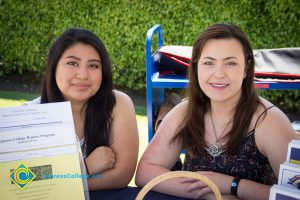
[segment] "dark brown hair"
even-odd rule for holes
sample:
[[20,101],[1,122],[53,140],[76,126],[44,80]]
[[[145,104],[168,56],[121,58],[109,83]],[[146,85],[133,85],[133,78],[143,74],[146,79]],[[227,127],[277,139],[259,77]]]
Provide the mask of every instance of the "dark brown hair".
[[246,72],[247,74],[242,83],[242,96],[237,104],[235,113],[233,117],[232,128],[228,134],[224,138],[227,142],[224,147],[225,151],[230,154],[236,149],[243,139],[243,136],[247,134],[252,118],[259,104],[259,99],[254,87],[254,60],[253,51],[249,40],[243,31],[237,26],[229,24],[216,24],[209,27],[203,32],[202,32],[193,45],[193,50],[189,70],[189,76],[188,99],[189,102],[185,118],[179,127],[178,132],[174,139],[179,138],[182,140],[184,148],[193,155],[196,155],[203,151],[207,145],[204,138],[205,128],[205,115],[210,109],[210,100],[200,88],[198,80],[198,62],[204,46],[209,39],[230,39],[232,38],[237,40],[242,44],[245,60]]
[[107,51],[101,40],[92,32],[84,29],[72,28],[67,30],[60,36],[57,39],[49,50],[45,75],[42,87],[41,103],[61,102],[65,100],[56,83],[55,74],[59,60],[64,52],[73,45],[77,43],[82,43],[90,45],[95,49],[101,58],[102,66],[102,80],[101,85],[96,94],[89,99],[86,105],[86,114],[84,126],[84,136],[87,147],[86,152],[88,156],[95,148],[102,146],[109,146],[109,136],[111,121],[111,114],[116,101],[115,96],[113,92],[113,88],[111,66]]

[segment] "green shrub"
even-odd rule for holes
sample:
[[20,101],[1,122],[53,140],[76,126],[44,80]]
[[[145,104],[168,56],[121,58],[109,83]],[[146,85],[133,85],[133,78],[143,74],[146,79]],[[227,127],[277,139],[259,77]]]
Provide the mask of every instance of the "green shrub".
[[281,92],[274,90],[263,90],[259,91],[259,94],[265,98],[270,101],[276,106],[283,110],[284,112],[289,113],[293,113],[299,116],[300,116],[300,92],[295,90],[289,90],[279,91]]
[[[48,49],[58,35],[68,28],[73,27],[80,27],[89,29],[96,33],[104,42],[108,49],[114,68],[114,81],[117,86],[140,90],[145,88],[145,39],[147,30],[155,24],[163,24],[164,44],[191,45],[199,33],[207,26],[217,22],[233,23],[242,27],[249,36],[255,49],[268,48],[293,47],[300,46],[299,34],[300,30],[299,22],[300,10],[299,1],[295,0],[252,0],[230,1],[219,0],[211,1],[187,0],[183,1],[177,0],[151,0],[147,1],[137,0],[97,0],[93,1],[85,0],[54,0],[50,1],[42,0],[0,0],[0,20],[1,24],[0,31],[0,75],[31,73],[34,78],[39,77],[43,74],[45,61]],[[296,101],[299,101],[299,92],[295,92]],[[277,93],[272,97],[276,99]]]

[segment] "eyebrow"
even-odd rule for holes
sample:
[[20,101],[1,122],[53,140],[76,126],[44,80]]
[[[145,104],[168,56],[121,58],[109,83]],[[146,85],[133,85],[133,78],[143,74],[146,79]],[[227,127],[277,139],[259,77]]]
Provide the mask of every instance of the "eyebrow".
[[[70,58],[75,59],[80,61],[81,59],[79,57],[73,56],[68,56],[64,58]],[[101,65],[101,61],[98,59],[89,59],[88,62],[99,62]]]
[[91,59],[87,61],[90,62],[97,62],[101,64],[102,63],[101,60],[95,59]]
[[[233,56],[229,56],[231,57],[227,57],[222,60],[238,59],[236,58],[238,57]],[[217,60],[215,58],[207,56],[207,57],[202,58],[204,59]]]

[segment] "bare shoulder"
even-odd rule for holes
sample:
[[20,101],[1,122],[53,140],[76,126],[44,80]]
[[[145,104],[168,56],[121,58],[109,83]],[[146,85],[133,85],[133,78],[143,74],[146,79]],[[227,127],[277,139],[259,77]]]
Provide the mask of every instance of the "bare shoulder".
[[113,110],[113,116],[115,113],[126,112],[134,110],[134,106],[132,101],[130,97],[125,93],[117,90],[113,90],[114,93],[116,98],[116,104]]
[[[263,105],[260,105],[257,110],[256,115],[261,115],[265,110],[266,114],[265,117],[261,117],[260,121],[262,126],[267,126],[268,128],[271,124],[273,127],[280,126],[284,126],[291,127],[291,124],[288,118],[284,112],[277,107],[272,104],[272,103],[261,97],[260,99]],[[266,110],[267,108],[267,112]]]
[[116,97],[116,103],[119,104],[133,104],[133,103],[130,97],[125,93],[121,91],[115,90],[113,90],[114,93]]
[[[174,139],[177,134],[181,124],[182,124],[185,117],[188,104],[188,101],[183,101],[175,106],[172,110],[169,111],[163,119],[154,135],[154,136],[147,148],[144,154],[145,157],[151,157],[151,162],[156,163],[164,163],[167,168],[172,167],[168,165],[173,165],[178,157],[177,157],[180,153],[182,148],[182,144],[180,138]],[[164,156],[153,157],[152,155],[157,155],[155,154],[166,155]]]
[[177,110],[177,112],[186,112],[188,105],[189,101],[187,99],[185,100],[184,100],[178,104],[178,105],[174,107],[174,110]]
[[188,104],[188,100],[185,100],[183,101],[174,107],[168,114],[169,115],[173,118],[175,118],[179,120],[182,120],[185,115],[186,115]]
[[[261,99],[262,105],[259,106],[254,116],[255,121],[257,121],[257,125],[255,129],[255,133],[256,141],[258,147],[263,153],[267,152],[265,147],[270,143],[270,146],[275,145],[282,145],[286,146],[292,139],[295,139],[295,134],[293,129],[291,123],[285,113],[268,101],[262,98]],[[265,116],[261,114],[265,112]],[[260,114],[262,116],[259,118]],[[272,138],[272,140],[269,139]]]
[[291,141],[297,137],[287,116],[278,108],[269,102],[265,99],[261,98],[262,105],[260,105],[255,114],[254,119],[257,115],[259,116],[265,112],[265,115],[259,118],[257,125],[255,129],[255,138],[256,144],[260,152],[267,157],[271,165],[274,172],[278,176],[280,164],[284,162],[287,153],[288,145]]
[[177,132],[178,128],[182,123],[185,117],[187,109],[188,103],[188,101],[186,100],[177,105],[171,110],[169,112],[162,121],[160,125],[156,134],[159,135],[162,133],[161,135],[162,135],[165,137],[172,138]]
[[130,97],[125,93],[121,91],[115,90],[113,90],[114,93],[116,97],[116,101],[118,102],[120,101],[131,102],[132,104],[132,101]]

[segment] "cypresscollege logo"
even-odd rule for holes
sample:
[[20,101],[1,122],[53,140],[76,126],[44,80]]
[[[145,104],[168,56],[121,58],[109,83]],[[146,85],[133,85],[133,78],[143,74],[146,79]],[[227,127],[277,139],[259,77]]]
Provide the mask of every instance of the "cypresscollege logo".
[[9,175],[9,177],[15,184],[16,185],[22,190],[26,188],[36,177],[36,176],[28,167],[21,163],[18,167],[13,170]]

